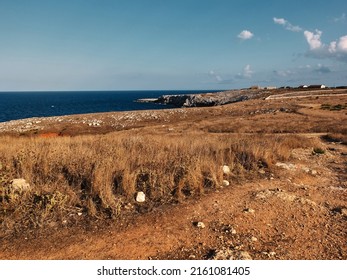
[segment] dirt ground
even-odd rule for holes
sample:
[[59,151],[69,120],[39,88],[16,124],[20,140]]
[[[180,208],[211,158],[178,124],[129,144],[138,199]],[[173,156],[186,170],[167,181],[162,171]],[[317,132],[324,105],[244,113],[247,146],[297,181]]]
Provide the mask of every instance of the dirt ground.
[[[347,146],[339,142],[321,140],[322,135],[347,129],[347,110],[335,111],[321,110],[321,104],[346,104],[347,96],[274,100],[255,100],[218,107],[182,109],[132,113],[112,113],[62,117],[46,126],[46,119],[25,121],[15,124],[2,124],[3,133],[52,137],[90,133],[106,133],[114,130],[133,129],[135,133],[182,133],[186,130],[197,130],[209,133],[222,133],[229,137],[236,133],[294,133],[319,139],[325,153],[312,153],[312,149],[293,149],[290,162],[278,162],[273,173],[262,172],[257,179],[238,183],[201,195],[197,198],[190,198],[173,205],[162,205],[148,212],[129,215],[103,223],[93,222],[85,226],[78,225],[69,228],[23,233],[0,240],[0,259],[225,259],[315,259],[347,259]],[[23,126],[36,121],[45,128],[22,130]],[[87,120],[95,122],[91,125],[86,124]],[[119,126],[123,117],[123,128]]]

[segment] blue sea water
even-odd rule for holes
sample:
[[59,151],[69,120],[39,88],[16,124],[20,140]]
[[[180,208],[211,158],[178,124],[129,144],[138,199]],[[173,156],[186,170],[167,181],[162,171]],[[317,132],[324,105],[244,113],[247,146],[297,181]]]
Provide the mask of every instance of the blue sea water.
[[53,92],[0,92],[0,122],[33,117],[43,117],[90,113],[118,111],[146,110],[151,109],[160,109],[171,108],[166,105],[151,103],[140,103],[135,101],[141,98],[156,98],[164,94],[188,94],[208,92],[214,91],[189,91],[75,91]]

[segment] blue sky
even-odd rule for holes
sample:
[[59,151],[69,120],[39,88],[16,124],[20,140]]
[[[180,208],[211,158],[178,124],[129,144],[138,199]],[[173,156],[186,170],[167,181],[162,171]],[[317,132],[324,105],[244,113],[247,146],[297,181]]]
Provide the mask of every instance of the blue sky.
[[253,84],[278,86],[322,83],[332,86],[347,84],[347,5],[345,0],[285,1],[227,0],[76,0],[0,0],[0,91],[15,90],[109,90],[192,89],[230,89],[248,87]]

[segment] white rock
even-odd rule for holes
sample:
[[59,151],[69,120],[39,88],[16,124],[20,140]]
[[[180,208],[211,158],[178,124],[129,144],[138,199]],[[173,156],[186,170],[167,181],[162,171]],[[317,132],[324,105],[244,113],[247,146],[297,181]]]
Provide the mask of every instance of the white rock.
[[302,167],[303,171],[306,171],[304,172],[309,173],[310,171],[311,170],[307,167]]
[[227,175],[231,173],[230,167],[226,165],[224,165],[222,166],[223,174]]
[[243,212],[248,213],[255,213],[255,210],[251,208],[247,208],[243,210],[245,211]]
[[197,227],[202,229],[205,228],[205,224],[202,222],[198,222],[197,225]]
[[136,201],[141,203],[144,202],[145,202],[145,194],[141,191],[139,192],[138,192],[136,197]]
[[223,186],[226,187],[230,185],[229,181],[225,180],[223,180]]
[[11,181],[11,185],[12,191],[17,192],[22,192],[30,190],[30,185],[26,180],[22,178],[17,178],[19,179],[14,179]]
[[285,163],[277,162],[275,165],[278,167],[289,170],[292,170],[296,168],[296,166],[294,164],[290,163]]

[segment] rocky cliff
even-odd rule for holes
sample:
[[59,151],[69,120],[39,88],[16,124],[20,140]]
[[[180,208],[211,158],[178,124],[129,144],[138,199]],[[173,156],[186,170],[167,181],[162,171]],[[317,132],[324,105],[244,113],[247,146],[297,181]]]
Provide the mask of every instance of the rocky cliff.
[[155,102],[159,103],[172,105],[178,107],[206,107],[211,106],[222,105],[230,103],[238,102],[250,99],[260,98],[264,93],[263,91],[245,90],[235,90],[233,91],[226,91],[214,93],[198,94],[174,95],[163,95],[158,98]]

